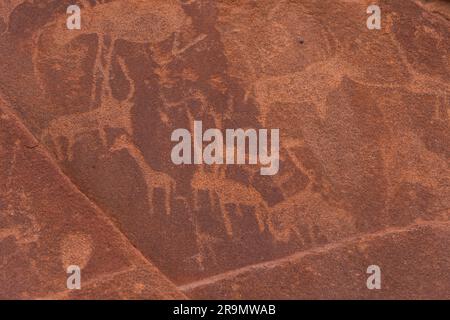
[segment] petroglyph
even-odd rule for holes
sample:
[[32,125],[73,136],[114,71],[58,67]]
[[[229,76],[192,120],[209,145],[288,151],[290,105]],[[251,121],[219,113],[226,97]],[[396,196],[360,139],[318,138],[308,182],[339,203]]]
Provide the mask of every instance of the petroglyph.
[[[106,129],[112,128],[123,129],[131,136],[133,133],[131,118],[132,103],[135,91],[134,83],[130,77],[123,58],[118,57],[117,60],[129,83],[131,88],[127,97],[124,101],[120,101],[113,97],[109,83],[113,48],[108,49],[107,61],[107,65],[103,68],[97,65],[102,73],[101,103],[100,107],[86,112],[61,116],[51,121],[48,128],[44,132],[42,139],[49,138],[57,148],[57,155],[59,160],[63,160],[68,159],[69,161],[73,159],[73,146],[80,136],[87,133],[98,132],[103,145],[107,147]],[[68,139],[68,154],[64,155],[58,140],[59,136]],[[98,56],[96,60],[98,64],[102,57]],[[100,45],[102,49],[105,49],[104,45]]]
[[170,203],[171,199],[171,195],[174,191],[176,186],[175,180],[166,173],[152,169],[145,159],[141,152],[125,134],[116,139],[110,150],[114,152],[115,151],[126,150],[134,159],[139,166],[146,183],[148,194],[149,207],[152,213],[154,213],[155,189],[162,189],[165,193],[165,210],[166,214],[170,214],[171,208]]
[[[83,9],[83,29],[79,32],[71,32],[62,28],[60,22],[46,28],[47,32],[58,36],[52,37],[51,45],[55,47],[48,52],[57,52],[55,48],[63,48],[72,41],[84,34],[95,34],[98,38],[97,54],[94,67],[91,100],[93,102],[96,96],[100,94],[101,107],[85,112],[61,116],[51,121],[42,138],[49,138],[56,147],[57,157],[61,160],[73,158],[72,148],[78,136],[98,130],[102,143],[106,146],[106,137],[105,128],[123,128],[131,137],[133,133],[131,119],[132,102],[135,92],[135,87],[123,58],[116,57],[119,64],[131,87],[126,101],[119,101],[112,96],[110,81],[113,76],[112,71],[113,53],[117,39],[141,43],[156,43],[161,41],[190,21],[175,1],[117,1]],[[181,50],[175,46],[173,50],[174,55],[178,55],[205,38],[205,35],[201,35]],[[59,137],[65,137],[68,141],[68,154],[64,155],[58,140]],[[144,23],[153,28],[151,33],[147,30],[140,32],[139,25]],[[125,23],[117,24],[114,16],[117,11],[121,12],[121,18]],[[102,84],[99,94],[96,84],[99,80]],[[134,10],[141,10],[142,14],[136,15]],[[34,54],[34,61],[39,60],[39,55]]]
[[267,204],[260,194],[251,186],[245,186],[235,181],[226,178],[225,173],[225,168],[216,165],[211,167],[211,172],[206,171],[204,167],[200,166],[195,172],[192,180],[191,181],[191,185],[194,190],[194,203],[198,204],[198,192],[202,190],[212,194],[216,194],[219,198],[221,211],[223,215],[223,221],[229,235],[232,236],[232,229],[229,218],[227,213],[226,204],[245,205],[251,207],[255,207],[259,209],[256,214],[261,233],[263,231],[268,220],[268,216],[269,212]]
[[[269,0],[203,1],[150,0],[81,1],[82,30],[66,30],[66,3],[52,1],[4,1],[0,6],[0,90],[31,132],[42,140],[39,148],[27,149],[27,157],[48,148],[56,157],[62,170],[88,198],[106,212],[140,252],[179,285],[243,267],[252,272],[247,279],[231,277],[230,286],[212,285],[207,297],[252,297],[253,284],[264,283],[259,292],[266,298],[289,298],[308,291],[322,298],[325,286],[338,284],[332,294],[373,298],[323,275],[336,274],[344,268],[347,284],[358,278],[361,260],[396,256],[429,262],[414,265],[420,275],[430,274],[430,266],[441,266],[449,231],[435,230],[425,236],[424,229],[400,243],[383,236],[372,247],[375,255],[363,248],[358,256],[332,246],[349,238],[416,223],[448,220],[449,194],[448,160],[449,110],[448,9],[445,1],[384,1],[381,5],[382,17],[381,30],[367,30],[367,1],[273,1]],[[280,173],[270,178],[257,174],[259,166],[175,166],[170,160],[170,133],[177,128],[188,128],[196,119],[207,128],[280,128]],[[278,274],[265,266],[284,257],[305,252],[321,253],[330,245],[331,256],[311,255],[302,262],[289,265]],[[419,277],[410,277],[421,286],[421,297],[447,297],[449,281],[431,282]],[[5,244],[37,238],[10,219],[0,233]],[[1,213],[18,213],[20,198],[0,189],[14,207],[1,200]],[[4,172],[10,191],[19,181],[14,177],[21,172],[13,168]],[[391,257],[381,262],[392,263],[392,275],[404,279],[409,270],[397,269]],[[43,204],[23,190],[30,207]],[[94,256],[104,251],[99,250],[89,259],[88,267],[96,270]],[[12,151],[1,145],[0,152],[13,155]],[[83,230],[91,236],[94,248],[97,234]],[[146,292],[139,283],[132,288]],[[418,257],[414,248],[423,244]],[[60,252],[60,240],[52,252]],[[39,213],[53,212],[57,205]],[[37,222],[31,230],[42,230]],[[360,248],[344,247],[356,253]],[[51,232],[66,225],[55,225]],[[34,210],[23,210],[25,216]],[[265,267],[254,269],[260,263]]]

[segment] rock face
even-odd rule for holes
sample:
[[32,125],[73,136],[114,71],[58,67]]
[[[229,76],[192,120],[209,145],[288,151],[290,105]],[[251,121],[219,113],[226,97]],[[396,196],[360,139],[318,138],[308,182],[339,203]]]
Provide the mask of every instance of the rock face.
[[[381,0],[382,30],[369,30],[366,25],[368,0],[279,1],[265,0],[153,0],[79,1],[82,20],[81,30],[66,29],[66,9],[73,1],[64,0],[0,1],[0,161],[1,165],[0,206],[0,298],[185,298],[450,298],[450,171],[450,5],[447,1]],[[280,128],[280,170],[276,176],[261,176],[257,167],[245,165],[174,165],[171,161],[171,133],[177,128],[191,128],[194,118],[209,128]],[[83,269],[83,290],[67,291],[65,265],[78,264]],[[379,265],[382,272],[382,290],[367,290],[367,266]]]
[[[0,136],[1,140],[0,157],[1,169],[0,176],[2,183],[0,189],[0,219],[1,223],[0,234],[1,259],[0,280],[0,299],[59,298],[161,298],[184,298],[183,294],[134,248],[110,221],[108,217],[78,190],[58,168],[45,149],[7,108],[0,100]],[[66,283],[67,275],[66,270],[69,265],[76,265],[82,268],[82,290],[68,291]]]

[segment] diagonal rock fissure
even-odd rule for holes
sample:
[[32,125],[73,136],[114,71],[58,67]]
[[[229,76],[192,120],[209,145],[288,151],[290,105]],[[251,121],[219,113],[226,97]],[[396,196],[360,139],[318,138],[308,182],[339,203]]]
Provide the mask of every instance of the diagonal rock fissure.
[[[65,1],[25,2],[17,0],[0,13],[0,34],[4,17],[8,28],[0,38],[0,93],[8,103],[0,107],[11,113],[30,138],[16,148],[31,170],[18,169],[25,187],[47,178],[46,171],[37,171],[32,158],[46,156],[55,181],[61,181],[77,199],[87,199],[87,203],[72,210],[60,209],[74,203],[46,189],[29,191],[35,198],[44,197],[54,210],[41,204],[32,211],[50,220],[68,216],[76,218],[78,231],[89,232],[89,217],[101,216],[102,232],[92,231],[108,241],[117,238],[122,252],[132,252],[127,265],[137,261],[164,274],[174,286],[167,290],[197,288],[250,271],[279,266],[282,261],[326,251],[338,257],[344,244],[401,229],[421,221],[445,221],[449,215],[432,212],[449,207],[446,157],[448,142],[448,67],[447,54],[448,18],[450,13],[440,0],[382,2],[382,31],[366,30],[366,2],[258,1],[217,2],[213,1],[142,0],[80,1],[82,24],[81,30],[66,30]],[[204,129],[279,128],[281,134],[280,175],[261,177],[252,166],[175,165],[170,157],[174,144],[169,140],[174,130],[183,128],[193,132],[193,121],[201,121]],[[55,223],[52,227],[64,237],[70,232]],[[16,178],[8,195],[21,190]],[[6,158],[17,151],[8,144]],[[93,255],[100,261],[104,246]],[[114,261],[115,271],[126,269]],[[64,286],[51,291],[63,295]],[[52,243],[59,237],[49,231]],[[18,199],[14,205],[26,205]],[[8,238],[11,229],[2,233]]]
[[428,222],[422,222],[411,224],[402,228],[388,228],[375,232],[347,238],[337,242],[321,246],[308,250],[295,253],[281,258],[250,265],[244,267],[229,271],[196,281],[179,286],[177,288],[183,292],[188,292],[197,288],[219,282],[225,280],[250,272],[254,272],[258,270],[263,270],[272,269],[287,262],[298,260],[310,255],[313,255],[328,252],[348,245],[380,238],[384,236],[397,234],[412,231],[422,227],[433,227],[448,226],[450,225],[450,221],[430,221]]
[[[20,118],[10,107],[3,97],[0,96],[0,109],[9,116],[14,119],[22,131],[33,139],[35,143],[33,149],[38,148],[44,155],[59,174],[70,186],[72,188],[86,200],[98,214],[101,219],[105,221],[120,237],[124,243],[126,243],[134,255],[145,269],[152,272],[157,271],[163,275],[166,281],[174,285],[172,281],[165,276],[163,272],[159,271],[148,258],[143,255],[133,244],[127,236],[121,231],[107,214],[100,208],[84,193],[76,185],[62,170],[55,159],[52,156],[45,146],[39,142],[39,141],[34,135],[24,124]],[[99,279],[94,279],[91,281],[95,281]]]

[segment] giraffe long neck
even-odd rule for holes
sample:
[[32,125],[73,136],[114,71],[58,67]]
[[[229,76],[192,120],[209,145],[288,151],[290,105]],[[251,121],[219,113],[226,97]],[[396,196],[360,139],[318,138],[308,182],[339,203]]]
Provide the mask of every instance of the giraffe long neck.
[[140,151],[133,143],[129,142],[125,142],[124,148],[128,150],[129,154],[135,159],[139,167],[143,173],[149,173],[153,174],[154,170],[150,168],[141,152]]

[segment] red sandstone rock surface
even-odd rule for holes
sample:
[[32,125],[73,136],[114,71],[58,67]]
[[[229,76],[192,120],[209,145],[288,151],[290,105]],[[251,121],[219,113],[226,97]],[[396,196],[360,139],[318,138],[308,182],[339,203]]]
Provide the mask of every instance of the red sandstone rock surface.
[[[82,30],[66,30],[66,9],[72,0],[0,0],[0,298],[237,298],[369,298],[450,298],[450,174],[449,169],[450,147],[450,5],[448,1],[392,0],[297,0],[155,0],[77,1],[82,9]],[[261,176],[256,166],[175,166],[170,159],[172,130],[191,127],[193,118],[212,128],[280,128],[280,172],[274,176]],[[82,290],[66,290],[66,265],[75,264],[82,266]],[[366,8],[375,1],[382,9],[382,30],[368,30]],[[382,290],[368,290],[366,268],[374,263],[382,269]]]

